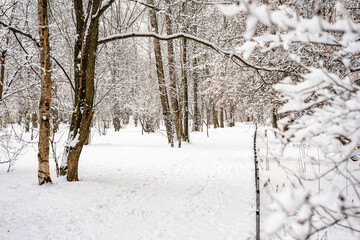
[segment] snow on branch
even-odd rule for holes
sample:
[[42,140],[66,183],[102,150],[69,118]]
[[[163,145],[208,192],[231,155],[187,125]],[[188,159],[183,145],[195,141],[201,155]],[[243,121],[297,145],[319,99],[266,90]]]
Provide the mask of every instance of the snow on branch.
[[270,68],[258,66],[248,62],[244,58],[237,54],[233,52],[225,50],[219,47],[213,43],[204,39],[199,38],[193,35],[184,33],[177,33],[170,35],[163,35],[157,34],[153,32],[133,32],[129,33],[117,34],[103,38],[98,41],[99,44],[104,44],[111,41],[130,38],[136,37],[140,38],[151,37],[166,41],[181,38],[185,38],[196,42],[206,46],[228,57],[233,58],[241,62],[245,66],[255,70],[258,70],[270,72],[288,72],[288,69],[274,68]]
[[93,16],[93,18],[97,18],[101,16],[111,5],[114,1],[115,3],[115,0],[104,0],[101,4],[100,8],[99,9],[99,10],[95,16]]
[[[316,15],[309,19],[301,17],[293,10],[286,6],[279,6],[277,10],[272,10],[268,5],[262,5],[258,6],[252,1],[241,0],[238,4],[227,6],[219,6],[219,8],[224,14],[233,15],[239,12],[245,12],[249,14],[245,36],[248,40],[242,48],[238,49],[247,53],[245,46],[250,45],[249,41],[254,45],[262,47],[271,42],[273,47],[283,46],[286,50],[291,43],[306,43],[319,44],[331,46],[343,47],[343,50],[347,52],[360,51],[358,45],[360,33],[360,24],[354,23],[347,15],[345,11],[339,3],[336,10],[345,16],[341,19],[337,19],[333,24]],[[265,34],[257,37],[253,37],[253,31],[258,21],[267,26],[275,26],[280,30],[275,34]],[[342,34],[340,38],[334,36],[334,33]]]

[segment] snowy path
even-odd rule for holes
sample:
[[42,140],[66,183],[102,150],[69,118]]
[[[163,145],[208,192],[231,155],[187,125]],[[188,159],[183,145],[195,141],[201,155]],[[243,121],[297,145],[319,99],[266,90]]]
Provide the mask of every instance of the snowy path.
[[122,130],[118,133],[110,132],[105,136],[95,136],[91,145],[85,148],[80,163],[80,182],[70,183],[53,175],[54,184],[43,187],[36,186],[36,152],[30,151],[18,161],[16,169],[7,175],[2,167],[0,171],[0,239],[139,239],[161,239],[165,240],[176,239],[182,240],[191,239],[217,240],[244,239],[253,239],[254,213],[253,205],[254,199],[252,144],[253,127],[249,125],[242,125],[235,128],[218,129],[210,131],[210,138],[206,138],[206,133],[192,133],[192,144],[186,144],[180,149],[168,147],[163,136],[155,134],[141,136],[140,129],[131,127]]

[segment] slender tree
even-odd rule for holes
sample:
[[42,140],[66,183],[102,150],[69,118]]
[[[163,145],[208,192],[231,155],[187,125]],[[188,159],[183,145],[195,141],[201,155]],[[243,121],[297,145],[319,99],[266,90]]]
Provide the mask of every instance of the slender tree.
[[[156,69],[158,80],[160,95],[163,114],[168,140],[168,143],[170,143],[172,147],[175,144],[173,143],[172,124],[170,110],[169,102],[168,98],[167,89],[165,83],[165,79],[163,63],[162,57],[161,50],[160,42],[158,38],[154,38],[153,40],[156,65]],[[150,20],[151,26],[154,32],[157,34],[159,33],[159,29],[157,20],[156,11],[152,10],[150,10]],[[153,0],[149,0],[149,5],[154,5],[154,1]]]
[[[177,90],[177,86],[175,72],[174,47],[173,40],[169,40],[168,42],[167,40],[168,50],[169,75],[170,85],[170,91],[169,89],[170,96],[170,100],[172,109],[175,128],[176,133],[178,141],[178,147],[181,147],[182,131],[182,116],[178,98]],[[172,22],[171,17],[170,17],[172,13],[171,11],[171,7],[168,8],[168,12],[166,15],[166,25],[167,35],[172,35]],[[166,3],[169,7],[170,3],[170,0],[166,0]]]
[[41,83],[41,93],[39,109],[40,123],[39,137],[38,150],[38,179],[39,185],[46,183],[51,182],[49,167],[49,150],[50,128],[50,122],[51,92],[51,71],[50,50],[50,46],[48,12],[48,0],[38,0],[38,19],[39,27],[40,47]]
[[[193,123],[193,130],[196,131],[200,131],[202,123],[201,122],[201,116],[199,106],[199,82],[198,65],[198,61],[199,61],[197,57],[195,57],[193,61],[193,98],[194,104]],[[194,50],[196,49],[194,46]]]

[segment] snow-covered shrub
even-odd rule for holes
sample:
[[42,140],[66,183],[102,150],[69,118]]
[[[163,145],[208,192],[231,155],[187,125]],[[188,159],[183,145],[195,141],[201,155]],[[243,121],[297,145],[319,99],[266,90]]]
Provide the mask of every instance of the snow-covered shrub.
[[[286,50],[298,69],[297,73],[291,67],[278,66],[280,71],[288,71],[287,76],[273,88],[279,93],[284,103],[279,112],[283,117],[278,124],[282,153],[295,144],[300,145],[307,145],[318,149],[326,158],[321,160],[311,155],[305,157],[303,161],[323,166],[323,173],[310,177],[305,174],[294,172],[299,181],[338,177],[337,188],[322,193],[322,198],[311,192],[306,183],[302,189],[276,199],[273,209],[275,213],[270,221],[278,225],[268,225],[267,232],[276,235],[278,230],[285,228],[293,239],[308,239],[313,235],[330,227],[339,226],[354,232],[359,232],[360,207],[358,203],[360,199],[360,187],[359,166],[352,161],[358,161],[360,154],[360,93],[359,89],[360,69],[359,59],[360,49],[360,24],[354,22],[349,12],[339,4],[335,5],[334,1],[323,1],[324,5],[315,6],[306,13],[313,13],[304,17],[300,11],[278,3],[274,4],[257,4],[253,1],[242,0],[230,7],[220,7],[224,12],[233,13],[235,8],[248,14],[246,31],[244,35],[247,40],[239,49],[247,59],[255,49],[260,49],[263,54],[279,48]],[[259,24],[267,26],[269,30],[261,33],[255,31]],[[347,185],[351,186],[351,192],[347,191]],[[298,8],[306,8],[305,5]]]

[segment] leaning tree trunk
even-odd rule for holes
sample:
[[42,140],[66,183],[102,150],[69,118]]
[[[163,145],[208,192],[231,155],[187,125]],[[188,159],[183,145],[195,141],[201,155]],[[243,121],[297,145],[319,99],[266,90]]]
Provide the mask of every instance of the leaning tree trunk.
[[38,152],[38,179],[39,185],[46,183],[51,182],[49,167],[49,151],[50,129],[50,117],[51,95],[51,72],[50,49],[49,29],[48,24],[48,0],[38,0],[38,15],[39,31],[41,52],[40,54],[41,76],[41,93],[39,109],[40,123],[39,135]]
[[[174,121],[175,129],[178,141],[178,147],[181,147],[182,131],[182,115],[180,110],[179,103],[177,96],[177,88],[175,72],[174,55],[174,51],[173,40],[169,40],[168,42],[167,40],[168,48],[168,60],[169,66],[170,94],[170,100],[174,118],[173,116]],[[166,25],[167,35],[172,35],[172,22],[170,17],[171,15],[171,8],[168,9],[168,13],[166,16]],[[166,4],[170,6],[170,1],[166,0]]]
[[[162,107],[164,120],[168,139],[168,144],[169,142],[173,148],[174,142],[173,144],[172,124],[170,110],[168,97],[167,93],[167,89],[165,84],[164,69],[163,65],[162,58],[160,43],[159,39],[155,38],[154,39],[154,49],[156,65],[158,81]],[[155,33],[159,34],[159,30],[157,20],[156,12],[152,9],[150,12],[150,18],[151,26]],[[149,5],[154,5],[154,1],[153,0],[149,0]]]

